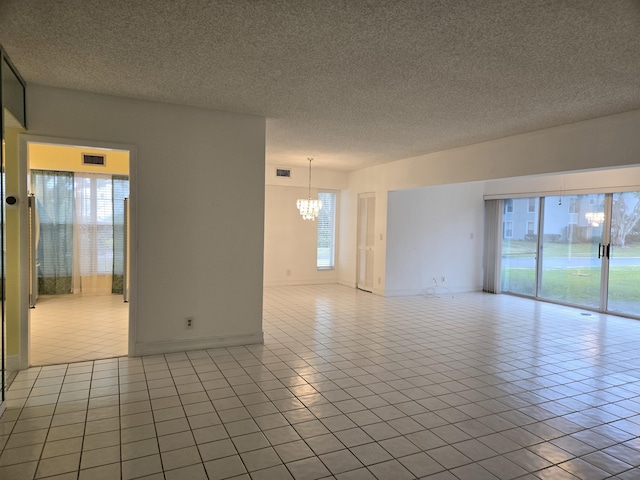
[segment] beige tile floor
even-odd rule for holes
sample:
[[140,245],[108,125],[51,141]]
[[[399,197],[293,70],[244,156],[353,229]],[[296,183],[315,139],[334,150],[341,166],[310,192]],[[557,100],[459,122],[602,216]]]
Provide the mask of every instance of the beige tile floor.
[[640,479],[640,321],[599,314],[584,315],[580,310],[504,295],[476,294],[436,297],[382,298],[340,286],[274,287],[265,291],[264,344],[134,358],[121,358],[34,368],[20,372],[9,390],[7,410],[0,420],[0,479],[18,480],[35,478],[76,479],[287,479],[390,479],[474,480],[493,479]]
[[76,295],[40,296],[35,308],[30,310],[30,331],[31,335],[30,362],[32,366],[38,366],[109,358],[126,355],[128,350],[128,304],[124,303],[121,295],[88,296]]

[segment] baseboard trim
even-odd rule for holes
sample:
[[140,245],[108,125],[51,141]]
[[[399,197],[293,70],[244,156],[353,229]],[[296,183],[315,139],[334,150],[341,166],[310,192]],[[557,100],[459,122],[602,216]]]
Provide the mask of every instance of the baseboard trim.
[[445,297],[448,295],[468,293],[481,291],[481,288],[448,287],[441,285],[437,287],[427,287],[419,289],[405,289],[389,290],[385,291],[384,295],[389,297],[402,296],[416,296],[420,295],[427,296],[436,296]]
[[135,343],[135,356],[153,355],[195,350],[201,350],[234,346],[260,344],[264,343],[263,331],[252,334],[223,336],[209,337],[185,340],[141,343]]
[[339,279],[337,283],[344,286],[352,288],[356,288],[356,283],[352,281],[344,280]]
[[6,370],[9,372],[16,371],[20,370],[20,356],[18,355],[7,355],[5,360]]
[[264,287],[291,286],[314,285],[336,284],[338,282],[336,278],[330,279],[303,279],[281,280],[266,280],[262,283]]

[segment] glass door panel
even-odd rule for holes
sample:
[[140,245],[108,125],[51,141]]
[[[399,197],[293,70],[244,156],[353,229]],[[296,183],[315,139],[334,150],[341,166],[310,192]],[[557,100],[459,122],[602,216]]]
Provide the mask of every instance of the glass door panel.
[[536,296],[536,268],[539,208],[539,198],[515,198],[503,200],[503,220],[501,254],[501,291],[531,296]]
[[609,263],[608,304],[606,308],[610,311],[640,316],[640,192],[627,192],[623,193],[614,193],[612,197],[611,231]]
[[0,383],[0,416],[2,413],[2,404],[5,399],[5,386],[7,382],[6,353],[5,346],[6,346],[5,305],[5,301],[4,297],[6,289],[4,284],[5,280],[5,242],[4,238],[5,232],[5,155],[4,128],[4,111],[1,100],[2,88],[0,84],[0,138],[1,142],[0,151],[0,173],[1,177],[0,184],[0,284],[0,332],[1,336],[0,353],[1,374]]
[[605,194],[600,194],[544,197],[544,211],[543,232],[541,240],[541,260],[539,296],[548,300],[600,309],[601,303],[602,239],[604,222]]

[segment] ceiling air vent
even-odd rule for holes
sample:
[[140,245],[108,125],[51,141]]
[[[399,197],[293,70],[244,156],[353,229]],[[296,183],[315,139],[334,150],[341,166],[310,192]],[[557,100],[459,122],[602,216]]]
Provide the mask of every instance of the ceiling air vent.
[[86,154],[82,154],[82,164],[84,165],[101,166],[105,166],[106,162],[106,158],[105,155]]
[[290,178],[291,176],[291,171],[290,169],[276,168],[276,177],[283,177]]

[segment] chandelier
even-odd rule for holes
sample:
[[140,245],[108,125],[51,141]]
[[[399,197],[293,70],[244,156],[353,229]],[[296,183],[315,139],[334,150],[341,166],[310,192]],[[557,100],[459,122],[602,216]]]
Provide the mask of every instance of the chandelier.
[[605,217],[604,212],[587,212],[586,214],[585,212],[585,217],[590,226],[595,227],[599,227],[604,221]]
[[312,158],[308,158],[309,162],[309,186],[308,195],[307,199],[298,199],[296,204],[301,216],[305,220],[314,220],[318,216],[320,211],[322,207],[322,201],[318,199],[311,199],[311,164]]

